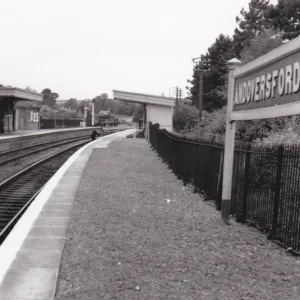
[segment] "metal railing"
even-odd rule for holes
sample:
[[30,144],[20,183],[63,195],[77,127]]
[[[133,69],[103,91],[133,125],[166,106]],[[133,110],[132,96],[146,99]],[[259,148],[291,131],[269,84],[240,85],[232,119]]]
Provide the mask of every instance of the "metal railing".
[[[290,249],[296,254],[300,254],[300,147],[277,145],[260,147],[247,144],[240,144],[235,148],[231,213],[236,220],[256,227],[267,234],[269,238]],[[220,144],[210,141],[189,139],[182,135],[161,130],[158,124],[154,125],[150,124],[149,136],[151,145],[174,172],[185,184],[192,184],[196,192],[202,193],[206,200],[213,200],[218,210],[221,206],[222,176],[224,146]]]

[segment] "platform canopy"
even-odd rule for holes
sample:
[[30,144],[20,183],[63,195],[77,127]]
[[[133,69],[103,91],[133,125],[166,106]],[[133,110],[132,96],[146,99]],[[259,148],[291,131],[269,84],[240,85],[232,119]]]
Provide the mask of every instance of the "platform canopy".
[[42,94],[37,93],[27,90],[20,89],[18,88],[4,87],[0,87],[0,98],[7,97],[18,99],[33,101],[41,102],[43,101],[43,97]]
[[130,102],[142,104],[147,104],[157,106],[174,107],[175,105],[175,98],[145,94],[137,93],[130,92],[117,90],[113,90],[113,96],[115,100],[118,100]]

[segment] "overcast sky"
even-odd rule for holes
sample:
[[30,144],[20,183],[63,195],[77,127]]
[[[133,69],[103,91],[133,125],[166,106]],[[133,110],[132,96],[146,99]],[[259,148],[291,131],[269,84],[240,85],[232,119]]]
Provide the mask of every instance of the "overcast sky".
[[92,98],[102,93],[108,93],[111,97],[113,89],[144,93],[169,95],[169,89],[177,85],[185,90],[186,81],[191,78],[193,68],[191,58],[204,53],[220,33],[232,35],[235,25],[235,19],[242,7],[248,7],[248,0],[97,0],[0,0],[0,30],[1,34],[0,61],[0,83],[23,88],[30,86],[39,92],[46,87],[58,93],[61,99],[68,99],[72,97],[79,99]]

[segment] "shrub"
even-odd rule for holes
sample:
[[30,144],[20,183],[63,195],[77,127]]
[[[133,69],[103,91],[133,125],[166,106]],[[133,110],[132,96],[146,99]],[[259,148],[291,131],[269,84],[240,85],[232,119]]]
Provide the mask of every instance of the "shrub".
[[173,118],[173,126],[176,131],[181,132],[188,132],[199,123],[199,110],[193,106],[185,104],[179,104],[175,109],[175,110]]
[[214,139],[216,141],[221,142],[223,141],[225,136],[226,116],[226,107],[223,107],[223,108],[215,110],[211,113],[203,112],[203,120],[198,122],[198,124],[192,128],[189,133],[186,134],[187,136],[192,138],[210,140]]
[[278,132],[270,133],[267,137],[260,139],[258,139],[254,140],[254,143],[258,145],[263,145],[278,144],[282,144],[286,145],[291,144],[300,144],[300,136],[298,133],[294,132],[290,129],[289,129],[282,132]]
[[[250,142],[260,145],[284,143],[285,144],[300,144],[300,118],[286,117],[282,118],[277,118],[261,120],[238,121],[236,125],[236,140],[242,142]],[[211,112],[203,111],[203,120],[200,120],[198,116],[198,109],[187,105],[180,105],[175,112],[173,124],[176,131],[187,136],[187,137],[199,139],[212,140],[219,142],[224,142],[225,138],[226,120],[226,106]]]

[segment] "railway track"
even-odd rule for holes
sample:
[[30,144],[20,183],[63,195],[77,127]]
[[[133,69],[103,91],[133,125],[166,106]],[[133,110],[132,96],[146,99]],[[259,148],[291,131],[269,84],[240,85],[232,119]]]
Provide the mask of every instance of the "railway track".
[[[10,151],[0,153],[0,183],[38,160],[43,158],[56,151],[60,149],[64,149],[68,145],[75,145],[83,141],[90,141],[90,136],[88,135],[79,137],[66,139],[58,141],[44,143],[37,145],[30,146]],[[111,130],[103,133],[105,135],[111,133]]]
[[55,147],[59,146],[60,145],[64,145],[76,141],[89,138],[89,135],[88,135],[81,137],[69,138],[57,141],[53,141],[24,147],[11,150],[3,152],[0,152],[0,166],[10,162],[16,159],[19,159],[29,155],[35,154],[35,153]]
[[[19,172],[11,177],[0,183],[0,245],[22,215],[26,210],[30,204],[35,198],[48,180],[50,179],[69,157],[81,147],[89,142],[86,140],[66,148],[48,156],[48,157],[42,159]],[[102,135],[108,135],[111,132],[107,132]]]

